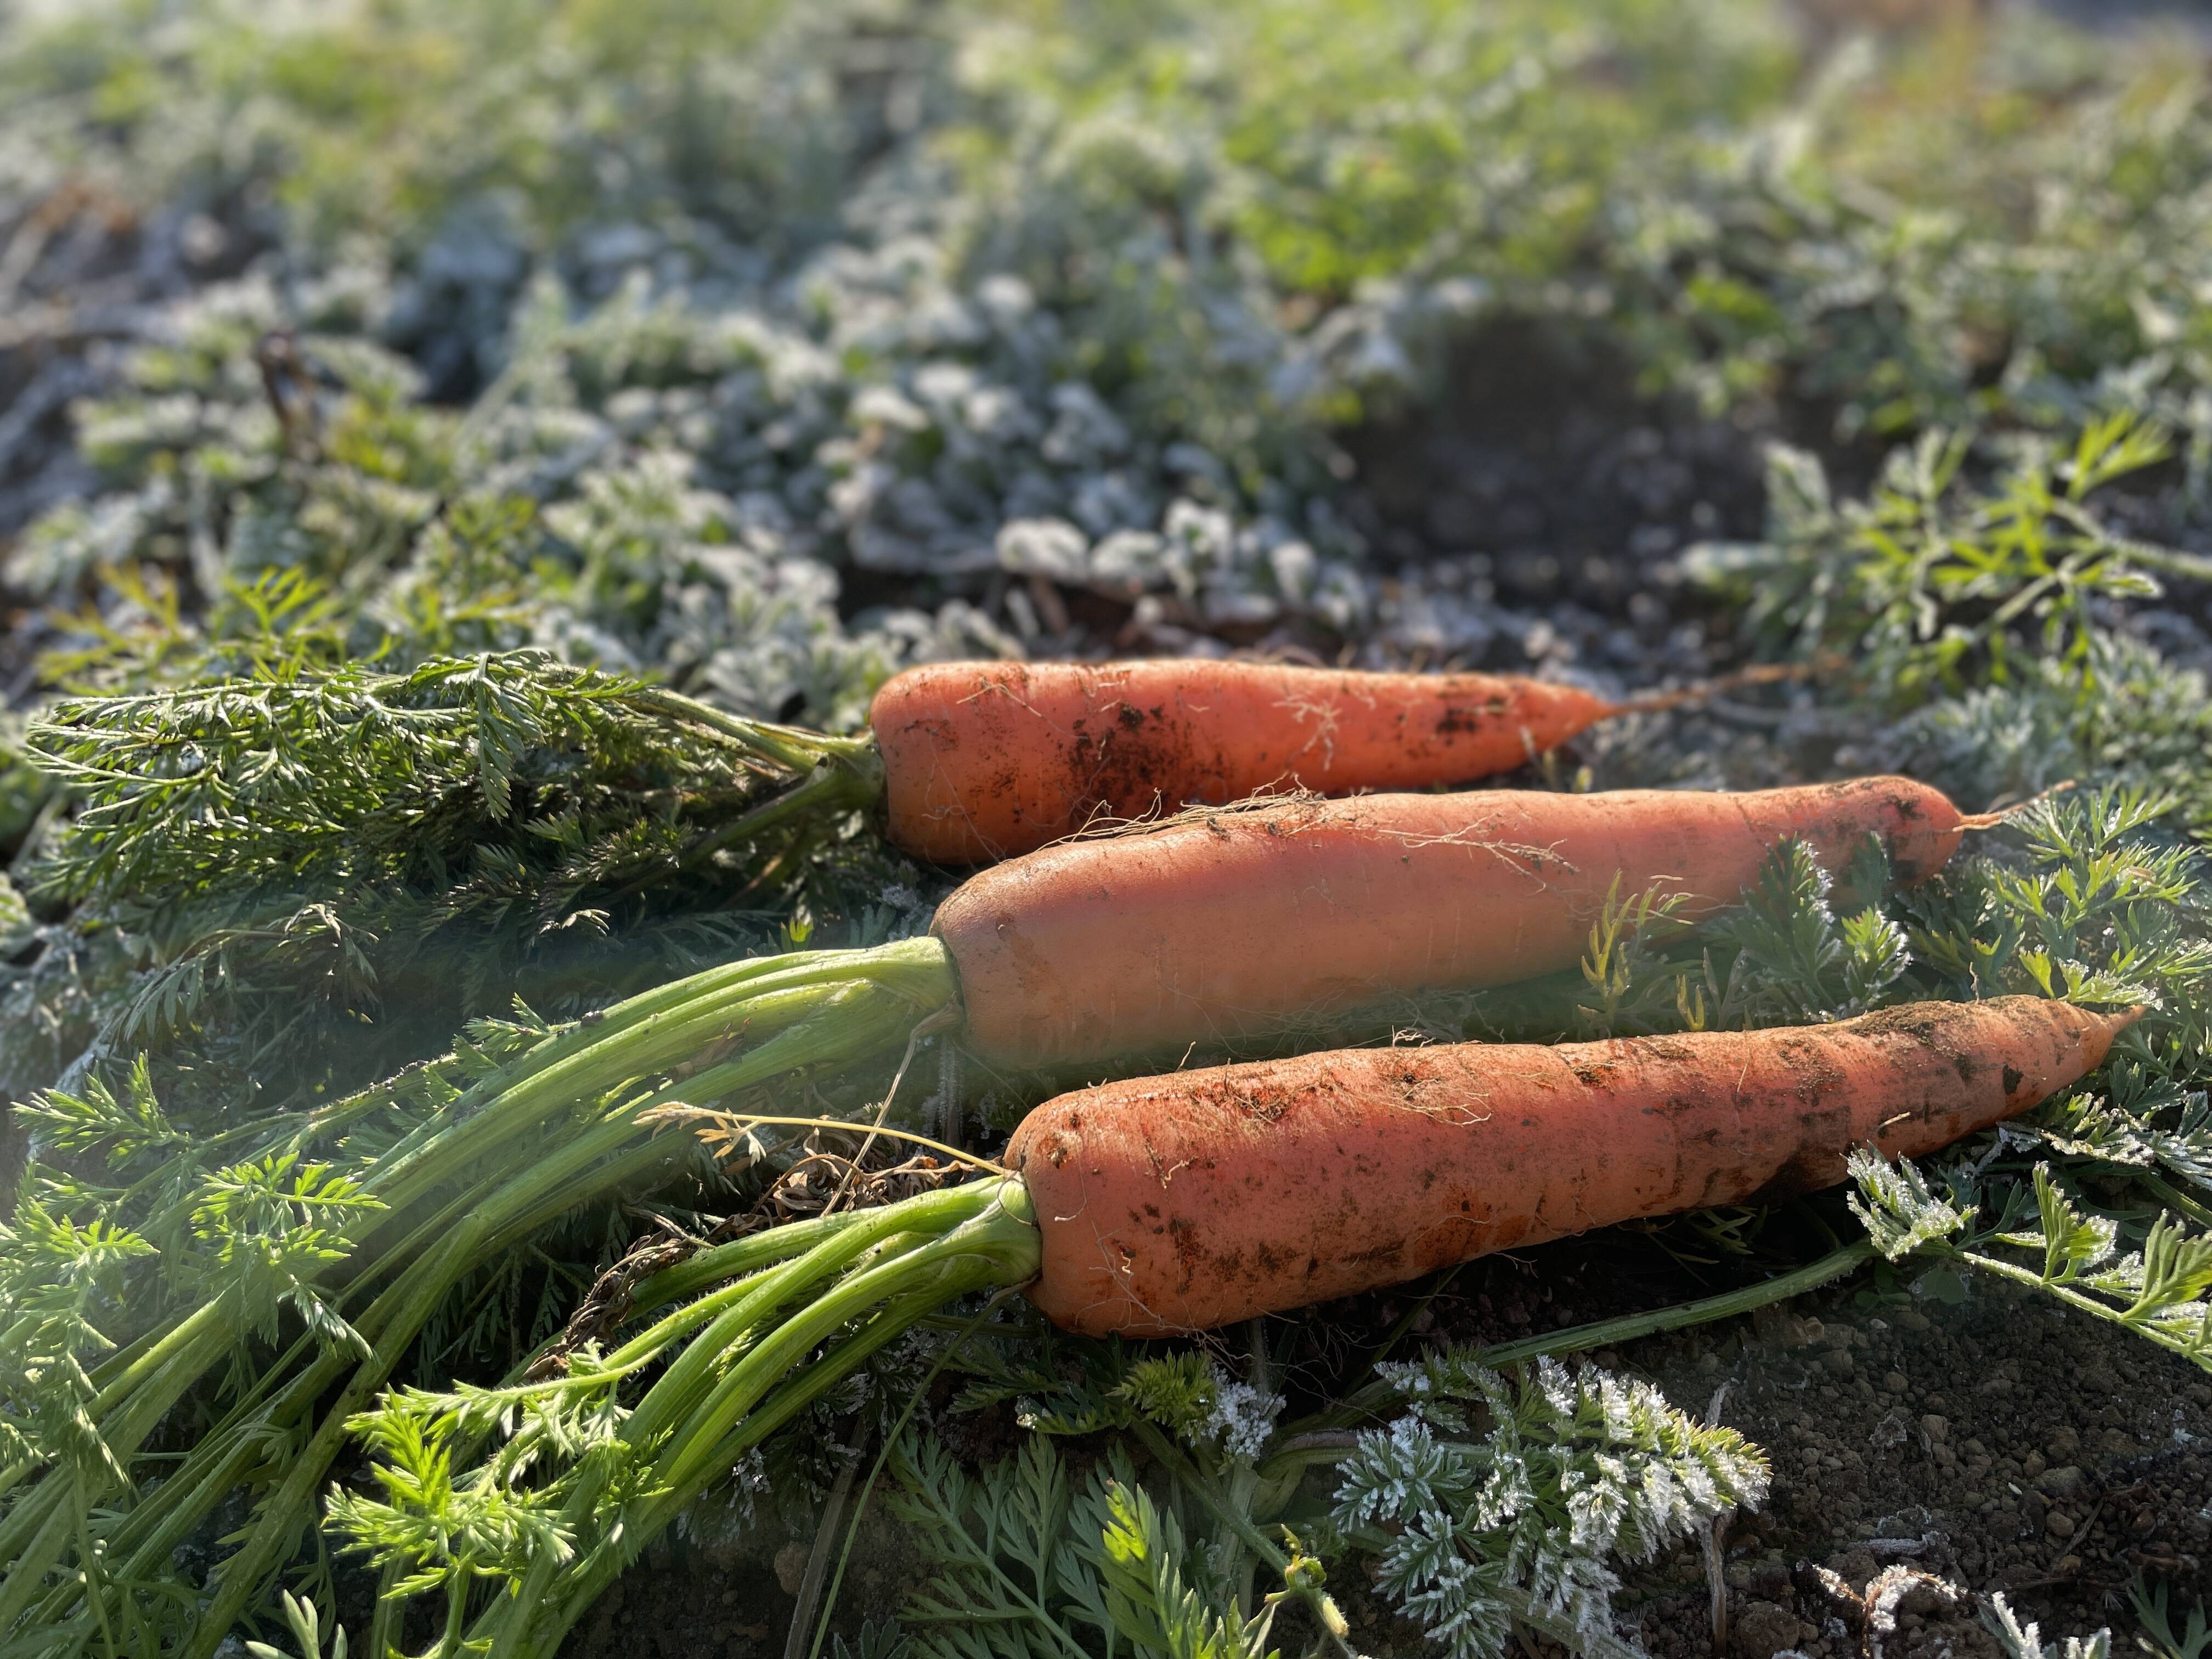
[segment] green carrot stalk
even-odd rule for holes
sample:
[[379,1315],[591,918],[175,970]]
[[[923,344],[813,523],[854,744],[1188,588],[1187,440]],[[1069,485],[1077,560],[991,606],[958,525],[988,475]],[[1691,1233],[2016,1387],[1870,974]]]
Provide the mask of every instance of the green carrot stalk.
[[[485,1423],[500,1410],[526,1406],[526,1428],[474,1468],[458,1500],[462,1506],[491,1503],[550,1461],[555,1437],[592,1448],[532,1504],[548,1507],[550,1535],[563,1540],[518,1566],[514,1585],[465,1631],[451,1626],[440,1651],[457,1651],[463,1640],[511,1659],[550,1653],[596,1595],[709,1483],[924,1316],[965,1293],[1024,1284],[1038,1271],[1038,1236],[1021,1182],[1000,1176],[852,1216],[807,1223],[809,1249],[775,1267],[755,1272],[763,1244],[742,1240],[646,1281],[637,1294],[648,1305],[699,1288],[708,1273],[732,1274],[733,1280],[655,1320],[647,1329],[563,1378],[451,1396],[401,1394],[355,1420],[368,1441],[389,1451],[425,1434],[459,1462],[473,1454]],[[334,1494],[331,1523],[386,1569],[445,1570],[416,1554],[424,1521],[397,1486],[389,1502]],[[624,1383],[665,1358],[668,1362],[611,1431],[594,1443],[583,1425],[599,1422]],[[633,1498],[610,1504],[607,1484],[617,1468]]]
[[[1931,1003],[1824,1025],[1575,1045],[1357,1050],[1091,1086],[1034,1109],[1013,1134],[997,1176],[883,1208],[725,1297],[623,1410],[623,1389],[645,1370],[626,1348],[621,1371],[531,1396],[530,1427],[451,1482],[456,1428],[484,1411],[480,1398],[388,1400],[357,1425],[395,1463],[384,1476],[390,1500],[334,1499],[333,1522],[384,1566],[399,1559],[446,1589],[483,1571],[510,1586],[471,1626],[450,1618],[439,1659],[483,1645],[511,1659],[543,1659],[621,1565],[732,1462],[898,1331],[969,1291],[1022,1288],[1056,1326],[1088,1334],[1152,1335],[1217,1328],[1521,1243],[1715,1202],[1831,1172],[1863,1140],[1909,1157],[2020,1112],[2096,1066],[2141,1011],[2102,1015],[2048,999],[2011,997],[1971,1004]],[[531,1514],[534,1527],[495,1564],[441,1543],[481,1532],[476,1516]],[[1629,1180],[1573,1148],[1620,1141],[1631,1130],[1650,1139],[1641,1167],[1668,1171],[1668,1182]],[[1808,1288],[1865,1260],[1864,1249],[1841,1249],[1796,1279]],[[1822,1059],[1817,1098],[1806,1093],[1807,1054]],[[662,1346],[678,1341],[681,1315],[658,1322]]]
[[[383,1388],[427,1321],[466,1274],[582,1204],[648,1188],[697,1152],[693,1137],[665,1132],[656,1116],[670,1106],[720,1101],[792,1073],[854,1064],[907,1044],[916,1024],[954,1003],[955,985],[941,946],[922,939],[857,952],[804,952],[716,968],[634,997],[596,1019],[559,1030],[456,1094],[347,1171],[358,1200],[331,1218],[326,1261],[303,1274],[301,1288],[331,1310],[360,1307],[330,1340],[302,1336],[262,1370],[234,1409],[153,1487],[110,1515],[116,1483],[55,1448],[42,1475],[33,1462],[9,1470],[0,1524],[0,1633],[40,1628],[58,1656],[82,1652],[133,1617],[127,1584],[169,1574],[168,1553],[266,1461],[246,1449],[281,1433],[295,1443],[244,1539],[219,1567],[214,1593],[180,1652],[205,1659],[297,1546],[348,1420]],[[244,1286],[234,1285],[171,1311],[89,1371],[80,1417],[113,1466],[129,1469],[158,1423],[252,1336],[258,1322]],[[387,1089],[348,1101],[264,1138],[260,1150],[307,1157],[374,1118],[393,1098]],[[68,1565],[94,1536],[106,1566],[90,1573]],[[138,1194],[175,1192],[178,1181],[157,1175],[127,1189]],[[183,1218],[155,1215],[140,1231],[183,1232]],[[257,1151],[224,1138],[225,1157]]]

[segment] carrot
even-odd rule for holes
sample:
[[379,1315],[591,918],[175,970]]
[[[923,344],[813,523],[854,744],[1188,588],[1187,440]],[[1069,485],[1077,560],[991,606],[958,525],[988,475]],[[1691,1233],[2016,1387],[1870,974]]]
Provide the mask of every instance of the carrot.
[[[841,1385],[869,1356],[968,1293],[1020,1287],[1057,1325],[1089,1334],[1178,1334],[1405,1279],[1457,1260],[1623,1220],[1836,1182],[1851,1147],[1920,1154],[2025,1109],[2096,1066],[2135,1012],[2103,1016],[2056,1001],[2010,998],[1975,1005],[1920,1004],[1828,1026],[1544,1047],[1480,1045],[1341,1053],[1086,1089],[1039,1106],[1016,1132],[1000,1174],[876,1209],[813,1218],[707,1249],[635,1286],[635,1307],[670,1310],[590,1365],[440,1401],[442,1423],[489,1422],[500,1406],[514,1437],[453,1485],[478,1491],[502,1471],[529,1471],[532,1497],[568,1547],[516,1569],[470,1628],[472,1641],[520,1658],[548,1655],[635,1553],[770,1433]],[[604,1461],[575,1458],[585,1439],[557,1425],[605,1420],[635,1500],[608,1503]],[[611,1410],[622,1378],[653,1365],[659,1374],[626,1413]],[[422,1413],[404,1405],[384,1445],[420,1443]],[[341,1528],[359,1501],[341,1493],[330,1507]],[[392,1550],[377,1565],[413,1564]]]
[[[906,850],[942,863],[976,863],[1036,849],[1103,817],[1126,819],[1193,804],[1221,804],[1289,787],[1325,793],[1451,785],[1510,770],[1601,720],[1631,711],[1665,709],[1716,689],[1711,685],[1617,703],[1571,686],[1511,676],[1359,672],[1231,661],[1141,660],[1104,664],[953,663],[916,667],[891,678],[874,697],[870,717],[884,768],[884,807],[890,838]],[[1736,679],[1784,678],[1800,671],[1763,667]]]
[[1886,845],[1899,880],[1917,881],[1942,866],[1978,818],[1965,818],[1939,791],[1900,777],[1880,777],[1742,793],[1642,790],[1583,795],[1516,790],[1297,801],[1188,817],[1146,832],[1070,842],[977,873],[942,903],[933,923],[957,969],[970,1048],[997,1063],[1042,1066],[1125,1056],[1281,1031],[1300,1019],[1417,992],[1481,988],[1573,968],[1592,921],[1617,878],[1631,892],[1663,881],[1683,896],[1686,920],[1736,902],[1776,841],[1796,834],[1839,870],[1871,834]]
[[1815,1188],[1843,1180],[1847,1152],[1868,1145],[1891,1157],[1920,1156],[2024,1109],[2100,1064],[2112,1040],[2140,1012],[2104,1016],[2039,998],[2012,997],[1972,1005],[1921,1004],[1826,1026],[1619,1040],[1555,1047],[1476,1044],[1332,1053],[1104,1085],[1060,1097],[1029,1114],[1003,1158],[1024,1182],[1043,1239],[1040,1276],[1027,1293],[1057,1325],[1089,1334],[1158,1335],[1203,1329],[1398,1282],[1471,1257],[1630,1219]]

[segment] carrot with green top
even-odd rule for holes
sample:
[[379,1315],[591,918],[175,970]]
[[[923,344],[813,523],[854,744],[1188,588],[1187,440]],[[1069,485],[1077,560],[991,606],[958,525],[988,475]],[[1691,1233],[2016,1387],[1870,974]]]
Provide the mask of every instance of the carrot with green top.
[[1079,831],[1268,793],[1334,794],[1460,785],[1512,769],[1605,717],[1675,706],[1734,683],[1795,677],[1796,668],[1753,668],[1731,680],[1615,703],[1571,685],[1508,676],[1360,672],[1227,661],[936,664],[896,675],[873,698],[869,733],[836,735],[749,718],[659,686],[521,653],[430,661],[404,673],[380,673],[357,664],[125,696],[62,699],[42,711],[28,735],[44,768],[88,791],[82,823],[96,824],[105,852],[82,875],[107,882],[142,857],[139,832],[198,822],[193,814],[264,820],[331,858],[361,826],[311,787],[319,775],[267,759],[329,748],[355,757],[399,738],[461,777],[454,808],[507,817],[520,745],[544,744],[543,778],[558,796],[562,745],[619,740],[699,757],[699,777],[669,797],[695,867],[732,847],[793,850],[857,812],[872,816],[892,842],[912,855],[952,866],[983,863],[1031,851]]
[[[2097,1066],[2134,1013],[2102,1014],[2035,998],[1918,1005],[1823,1026],[1540,1047],[1477,1045],[1329,1054],[1086,1089],[1035,1109],[989,1178],[875,1209],[814,1219],[707,1250],[638,1285],[636,1306],[676,1309],[567,1376],[459,1396],[404,1395],[359,1419],[358,1429],[394,1457],[387,1502],[337,1494],[332,1513],[392,1571],[423,1565],[407,1473],[425,1439],[479,1449],[485,1426],[503,1411],[525,1425],[456,1483],[482,1502],[528,1500],[564,1543],[536,1550],[479,1619],[450,1624],[440,1659],[474,1641],[519,1659],[546,1655],[642,1547],[733,1464],[886,1345],[965,1293],[1020,1288],[1056,1323],[1085,1334],[1150,1336],[1202,1329],[1401,1280],[1468,1257],[1620,1221],[1835,1182],[1854,1147],[1916,1156],[2021,1111]],[[602,1423],[621,1378],[658,1369],[605,1445],[556,1477],[547,1471],[566,1419]],[[610,1504],[605,1482],[619,1468],[629,1498]]]

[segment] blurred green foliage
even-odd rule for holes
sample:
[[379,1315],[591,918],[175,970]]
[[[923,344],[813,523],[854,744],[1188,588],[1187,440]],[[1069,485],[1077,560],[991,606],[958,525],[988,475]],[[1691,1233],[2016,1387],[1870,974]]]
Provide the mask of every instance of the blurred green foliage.
[[[919,217],[952,227],[957,255],[975,270],[1018,270],[1049,301],[1179,307],[1192,294],[1261,284],[1289,334],[1311,334],[1347,302],[1396,287],[1396,310],[1446,283],[1449,301],[1582,320],[1633,349],[1652,386],[1686,389],[1712,405],[1780,394],[1832,404],[1842,430],[1892,434],[1992,412],[2036,423],[2148,401],[2186,411],[2205,380],[2206,94],[2201,54],[2151,33],[2091,37],[2018,6],[1892,40],[1823,39],[1769,0],[1505,0],[1477,8],[1403,0],[1320,6],[1305,0],[964,0],[937,6],[866,0],[806,7],[674,0],[264,6],[109,2],[13,30],[0,84],[39,160],[133,203],[249,200],[273,215],[268,231],[310,265],[368,246],[404,261],[467,214],[490,215],[525,256],[555,256],[580,228],[634,219],[785,263],[847,233],[846,192],[896,150]],[[1119,372],[1166,374],[1172,326]],[[1334,386],[1325,414],[1350,413],[1356,388]]]

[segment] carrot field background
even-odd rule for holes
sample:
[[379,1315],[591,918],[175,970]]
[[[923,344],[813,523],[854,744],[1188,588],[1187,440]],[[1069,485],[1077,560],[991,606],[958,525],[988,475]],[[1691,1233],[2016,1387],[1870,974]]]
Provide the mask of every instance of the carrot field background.
[[[1917,1000],[2026,993],[2150,1011],[2112,1067],[1999,1133],[1828,1194],[1595,1233],[1188,1344],[1084,1343],[979,1297],[888,1346],[732,1470],[579,1622],[563,1653],[905,1659],[1243,1659],[1271,1652],[1882,1656],[2198,1659],[2212,1603],[2212,9],[2008,0],[15,0],[0,9],[0,1071],[10,1220],[0,1237],[0,1656],[283,1654],[438,1651],[445,1597],[483,1596],[536,1538],[532,1515],[472,1500],[423,1449],[404,1495],[353,1445],[323,1483],[284,1484],[318,1419],[264,1397],[277,1354],[343,1348],[359,1309],[321,1288],[356,1190],[337,1152],[277,1159],[270,1135],[338,1102],[446,1102],[552,1032],[685,972],[799,945],[872,945],[920,934],[957,875],[903,857],[861,812],[775,843],[717,836],[758,799],[751,772],[637,715],[623,689],[650,682],[748,718],[851,732],[890,673],[944,658],[1183,655],[1540,674],[1622,696],[1777,661],[1802,676],[1601,726],[1504,781],[1524,788],[1741,787],[1903,771],[1978,812],[2073,782],[1897,896],[1784,845],[1737,910],[1689,933],[1630,892],[1595,916],[1583,971],[1500,993],[1385,1008],[1334,1041],[1578,1037],[1820,1021]],[[814,1209],[859,1137],[818,1130],[733,1176],[696,1152],[474,1262],[393,1361],[393,1382],[432,1389],[496,1382],[562,1329],[618,1259]],[[227,1295],[253,1314],[119,1453],[101,1365],[138,1367],[154,1320]],[[988,1151],[1055,1080],[993,1072],[933,1039],[906,1083],[915,1115]],[[781,1109],[854,1117],[884,1095],[897,1053],[792,1088]],[[292,1501],[234,1629],[210,1617],[240,1538]],[[173,1476],[207,1483],[173,1530],[136,1521]],[[934,1179],[876,1147],[862,1189],[889,1198]],[[219,1471],[185,1461],[204,1434],[244,1423]],[[422,1592],[370,1631],[380,1575]],[[358,718],[400,705],[451,715],[434,729]]]

